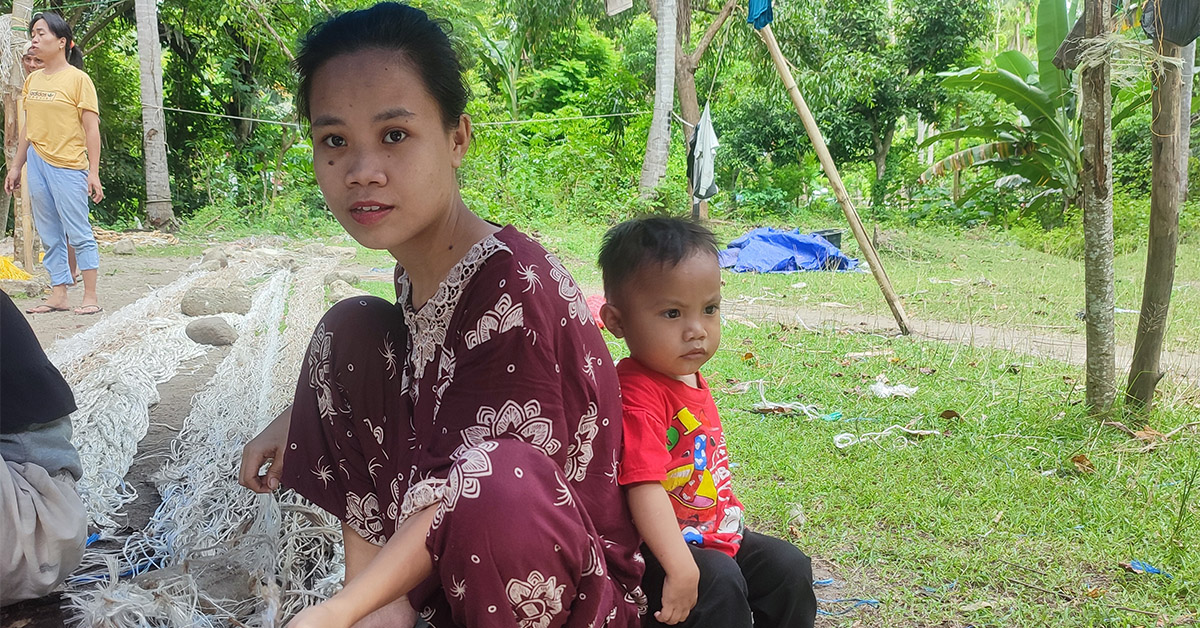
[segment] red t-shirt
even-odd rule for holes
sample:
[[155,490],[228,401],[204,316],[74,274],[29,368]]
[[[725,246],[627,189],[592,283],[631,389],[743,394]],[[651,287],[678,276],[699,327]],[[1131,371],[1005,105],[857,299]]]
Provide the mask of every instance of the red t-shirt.
[[662,483],[668,494],[685,540],[691,544],[736,556],[743,534],[743,508],[733,492],[726,445],[717,409],[706,381],[697,373],[698,389],[649,369],[632,358],[626,358],[616,366],[622,392],[624,444],[619,483],[623,485],[654,481]]

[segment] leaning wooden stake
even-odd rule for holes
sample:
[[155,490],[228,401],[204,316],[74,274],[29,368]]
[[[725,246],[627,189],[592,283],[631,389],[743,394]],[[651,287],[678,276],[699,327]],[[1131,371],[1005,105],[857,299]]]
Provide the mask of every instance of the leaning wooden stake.
[[798,88],[769,25],[757,31],[769,49],[773,61],[813,144],[820,162],[850,225],[852,232],[870,267],[892,312],[902,334],[910,334],[910,328],[906,313],[895,292],[874,248],[850,199],[826,144],[813,116]]
[[1179,214],[1186,186],[1189,133],[1191,68],[1195,57],[1194,47],[1189,46],[1182,55],[1179,46],[1164,41],[1159,44],[1160,55],[1170,59],[1182,59],[1182,63],[1161,63],[1153,70],[1152,157],[1153,179],[1147,260],[1139,322],[1126,392],[1127,408],[1147,411],[1152,407],[1156,386],[1164,374],[1160,361],[1174,279],[1179,231]]

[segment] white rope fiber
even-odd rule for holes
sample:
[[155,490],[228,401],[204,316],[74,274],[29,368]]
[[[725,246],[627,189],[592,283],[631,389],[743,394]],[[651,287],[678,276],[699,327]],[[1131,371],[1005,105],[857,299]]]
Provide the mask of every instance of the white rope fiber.
[[137,444],[149,429],[149,407],[159,400],[157,386],[173,377],[182,362],[202,355],[205,348],[189,340],[183,332],[185,324],[178,307],[185,291],[208,274],[202,272],[187,275],[117,311],[80,334],[58,341],[47,353],[72,388],[78,408],[72,415],[73,442],[79,451],[84,474],[77,486],[88,512],[91,523],[107,533],[121,526],[116,519],[124,505],[136,498],[136,493],[122,481],[137,453]]
[[278,495],[256,495],[236,484],[242,446],[289,403],[309,336],[325,308],[323,278],[335,265],[331,256],[315,256],[301,264],[287,252],[260,250],[248,252],[261,274],[244,273],[244,282],[265,276],[242,323],[238,339],[209,382],[193,397],[191,411],[173,444],[170,458],[155,480],[163,501],[145,529],[128,537],[119,549],[89,551],[69,593],[79,624],[119,628],[141,626],[277,626],[301,608],[328,597],[340,586],[343,571],[339,527],[331,517],[289,492]]

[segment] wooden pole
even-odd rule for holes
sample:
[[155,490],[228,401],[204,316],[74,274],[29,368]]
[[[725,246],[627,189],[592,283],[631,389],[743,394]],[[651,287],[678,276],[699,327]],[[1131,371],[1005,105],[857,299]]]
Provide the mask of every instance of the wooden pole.
[[[0,88],[3,93],[3,106],[5,117],[5,132],[4,155],[7,163],[11,164],[19,142],[19,126],[18,122],[22,117],[17,111],[19,95],[23,85],[24,75],[21,58],[28,40],[25,30],[32,15],[32,0],[14,0],[8,23],[0,26],[11,29],[15,46],[10,52],[15,58],[9,76],[0,78],[4,83]],[[21,261],[25,271],[33,274],[35,266],[35,242],[36,234],[26,192],[22,186],[14,196],[14,234],[20,237],[14,238],[14,244],[19,244],[13,255]]]
[[169,178],[163,106],[162,62],[157,13],[157,0],[135,0],[136,27],[139,53],[141,101],[142,105],[144,161],[147,195],[147,216],[151,225],[162,230],[174,229],[175,224]]
[[758,31],[769,50],[776,68],[813,144],[820,162],[850,225],[853,234],[890,308],[902,334],[908,335],[910,331],[909,321],[896,293],[849,197],[836,166],[814,118],[798,88],[769,24]]
[[[1142,304],[1126,391],[1126,406],[1134,410],[1149,411],[1152,406],[1156,387],[1164,374],[1161,367],[1161,352],[1166,329],[1176,263],[1176,256],[1179,234],[1179,215],[1185,189],[1189,136],[1190,102],[1183,104],[1185,73],[1190,86],[1190,75],[1177,65],[1162,63],[1153,69],[1152,136],[1152,162],[1153,176],[1149,235]],[[1176,45],[1163,41],[1157,42],[1161,56],[1168,58],[1179,58],[1182,50]],[[1182,61],[1190,70],[1194,60],[1194,48],[1188,47],[1192,55],[1182,54]]]
[[[1082,196],[1084,248],[1086,332],[1086,380],[1085,401],[1093,416],[1102,417],[1110,415],[1116,394],[1114,305],[1115,301],[1112,169],[1110,62],[1106,57],[1098,63],[1081,65],[1081,92],[1080,105],[1083,149]],[[1107,31],[1110,6],[1109,0],[1084,0],[1086,38],[1092,39]]]

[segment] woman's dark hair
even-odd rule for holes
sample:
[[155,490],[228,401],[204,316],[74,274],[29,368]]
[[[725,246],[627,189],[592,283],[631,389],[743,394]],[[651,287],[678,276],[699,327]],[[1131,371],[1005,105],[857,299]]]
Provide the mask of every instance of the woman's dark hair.
[[459,59],[443,27],[450,28],[446,22],[431,20],[424,11],[397,2],[381,2],[369,8],[343,13],[311,28],[300,42],[300,52],[294,64],[300,78],[296,99],[297,109],[303,119],[310,120],[310,101],[313,76],[322,65],[337,56],[372,49],[396,52],[421,76],[428,91],[439,104],[442,119],[447,128],[454,128],[465,109],[468,96]]
[[83,69],[83,55],[74,42],[71,28],[60,14],[52,12],[35,13],[27,26],[31,33],[37,21],[45,21],[48,30],[57,38],[66,38],[66,45],[64,52],[68,63],[81,70]]
[[706,252],[716,255],[717,247],[715,236],[710,230],[695,222],[679,218],[665,217],[642,217],[621,223],[610,229],[604,236],[599,255],[599,261],[605,293],[609,300],[616,298],[623,287],[642,267],[652,264],[672,268],[695,253]]

